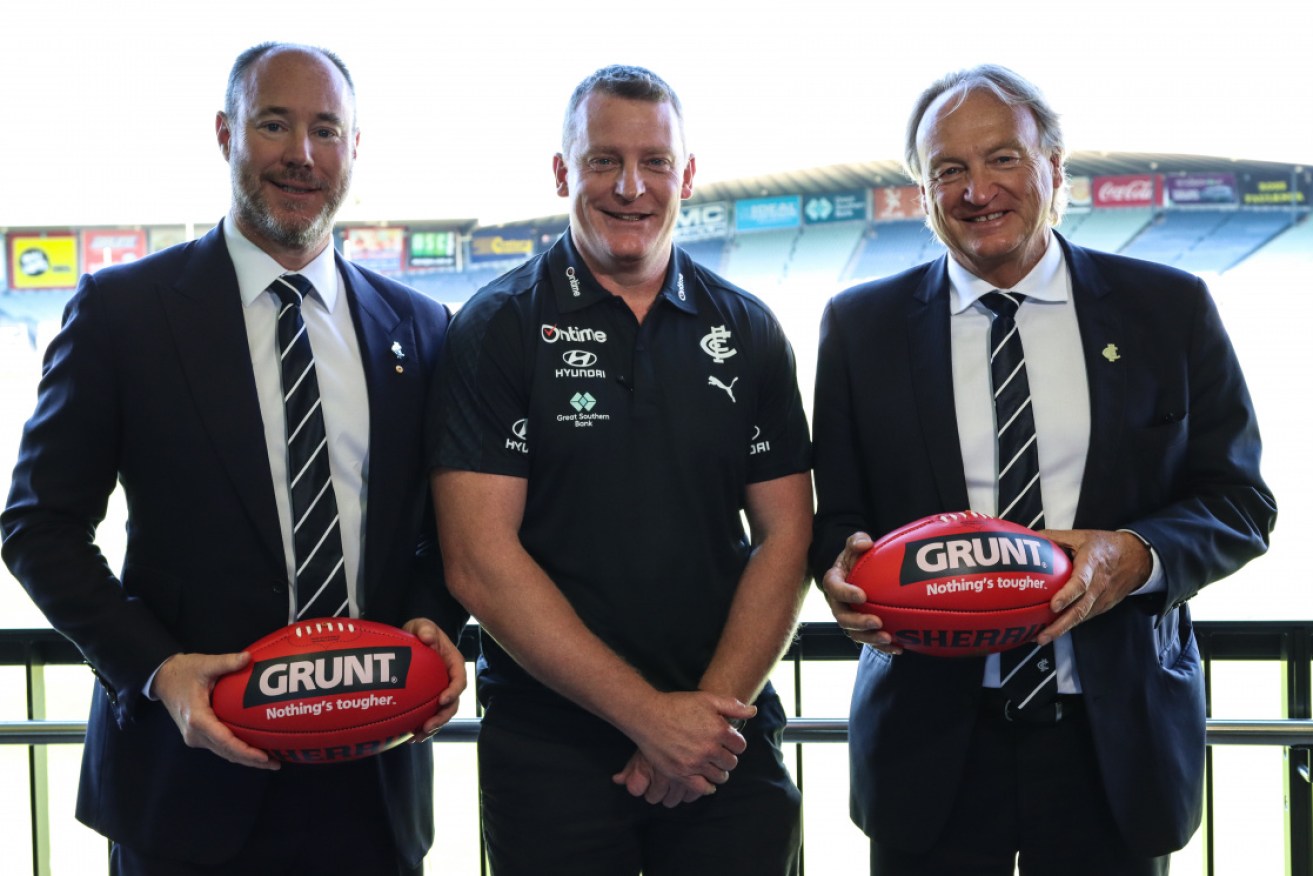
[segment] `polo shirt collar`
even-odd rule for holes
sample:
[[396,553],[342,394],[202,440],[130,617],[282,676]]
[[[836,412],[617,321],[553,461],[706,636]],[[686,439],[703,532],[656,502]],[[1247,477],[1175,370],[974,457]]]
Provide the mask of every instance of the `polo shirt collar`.
[[[566,313],[581,310],[600,301],[616,297],[599,284],[573,244],[571,232],[567,230],[549,251],[547,256],[549,276],[559,312]],[[672,256],[663,285],[658,295],[679,309],[691,314],[698,313],[691,286],[694,278],[693,265],[687,254],[672,245]]]

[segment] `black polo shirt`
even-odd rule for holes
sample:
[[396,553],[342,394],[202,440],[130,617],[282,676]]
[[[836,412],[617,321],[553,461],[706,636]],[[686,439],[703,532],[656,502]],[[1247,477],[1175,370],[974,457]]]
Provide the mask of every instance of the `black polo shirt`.
[[[449,330],[437,404],[432,406],[433,466],[528,478],[521,541],[591,630],[662,690],[694,690],[716,647],[750,549],[741,518],[746,485],[804,471],[810,466],[810,445],[790,347],[774,317],[762,302],[695,263],[676,247],[659,297],[641,325],[623,300],[597,284],[565,233],[551,249],[481,289],[456,315]],[[486,636],[480,682],[485,686],[540,687]]]

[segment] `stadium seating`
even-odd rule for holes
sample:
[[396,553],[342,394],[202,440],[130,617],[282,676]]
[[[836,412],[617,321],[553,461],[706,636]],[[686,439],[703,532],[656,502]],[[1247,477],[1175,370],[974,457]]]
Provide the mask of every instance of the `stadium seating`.
[[728,248],[724,273],[728,279],[753,291],[763,287],[778,285],[784,275],[785,268],[792,256],[794,246],[800,231],[796,229],[753,232],[741,234],[732,240]]
[[925,224],[919,220],[903,220],[871,224],[844,279],[858,282],[892,275],[942,254],[943,248]]
[[1142,230],[1154,216],[1151,208],[1120,208],[1089,211],[1080,213],[1069,211],[1057,229],[1072,242],[1081,246],[1107,252],[1118,252]]
[[1196,272],[1222,272],[1232,268],[1287,228],[1293,216],[1286,210],[1248,211],[1204,209],[1160,212],[1122,252],[1133,257],[1144,258]]

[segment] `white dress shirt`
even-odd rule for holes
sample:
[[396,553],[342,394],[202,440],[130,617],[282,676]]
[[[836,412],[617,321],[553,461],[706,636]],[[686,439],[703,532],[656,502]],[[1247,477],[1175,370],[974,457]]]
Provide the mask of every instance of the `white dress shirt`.
[[[1084,359],[1068,269],[1056,237],[1050,234],[1048,246],[1039,263],[1011,290],[1027,296],[1015,318],[1022,339],[1035,422],[1046,529],[1070,529],[1074,521],[1089,444],[1090,406]],[[997,288],[972,274],[950,257],[948,261],[951,300],[951,337],[955,406],[970,508],[994,515],[997,511],[997,447],[989,363],[991,314],[978,299]],[[1081,691],[1069,634],[1054,641],[1058,667],[1058,689],[1062,694]],[[986,660],[984,685],[999,687],[999,657],[993,654]]]
[[[330,246],[300,271],[315,287],[301,307],[313,351],[328,444],[331,479],[338,508],[351,616],[359,616],[362,607],[357,585],[362,561],[369,440],[369,401],[358,342],[342,279],[336,267],[334,249]],[[224,236],[236,273],[238,282],[281,528],[289,583],[295,580],[291,503],[289,490],[285,417],[276,331],[278,301],[267,289],[278,276],[289,272],[242,235],[230,215],[224,219]],[[289,624],[294,618],[291,587],[289,587]]]

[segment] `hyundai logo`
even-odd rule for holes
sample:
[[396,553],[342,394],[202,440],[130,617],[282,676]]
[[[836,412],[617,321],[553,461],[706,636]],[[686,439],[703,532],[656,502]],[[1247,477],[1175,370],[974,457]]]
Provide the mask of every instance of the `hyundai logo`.
[[562,358],[566,365],[577,368],[585,368],[593,365],[597,362],[598,356],[590,351],[580,350],[569,350],[564,353]]

